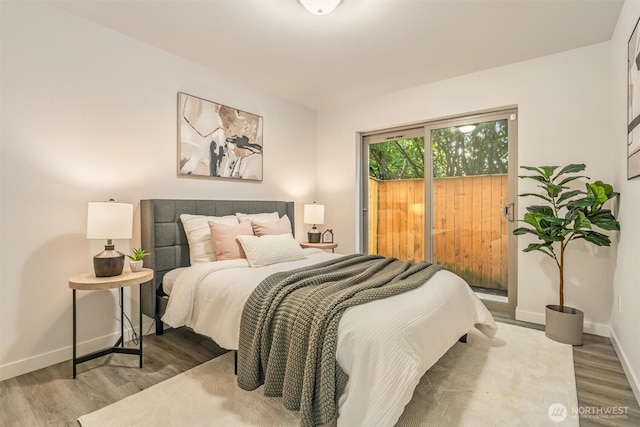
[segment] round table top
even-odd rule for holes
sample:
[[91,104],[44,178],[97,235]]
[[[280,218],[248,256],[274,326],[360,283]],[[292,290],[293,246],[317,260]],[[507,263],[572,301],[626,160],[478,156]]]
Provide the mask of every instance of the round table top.
[[130,269],[125,269],[121,275],[109,277],[96,277],[93,271],[72,276],[69,280],[69,286],[71,289],[84,290],[97,290],[117,288],[135,285],[147,282],[153,278],[154,274],[153,270],[148,268],[143,268],[138,272],[131,272]]
[[338,247],[337,243],[314,243],[304,242],[299,244],[302,247],[310,247],[322,249],[333,249]]

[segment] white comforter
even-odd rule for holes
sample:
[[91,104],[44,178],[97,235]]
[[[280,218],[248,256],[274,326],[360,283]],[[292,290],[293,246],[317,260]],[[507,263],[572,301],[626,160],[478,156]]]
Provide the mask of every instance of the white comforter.
[[[449,271],[440,271],[431,278],[427,284],[409,292],[350,308],[344,314],[339,323],[336,361],[350,377],[344,394],[340,397],[338,426],[392,426],[397,422],[421,377],[457,340],[474,326],[487,335],[493,336],[497,327],[490,313],[462,279]],[[274,272],[302,267],[340,256],[315,249],[306,249],[307,259],[251,269],[245,259],[197,264],[185,270],[175,281],[163,321],[173,327],[187,326],[199,333],[211,338],[222,347],[232,350],[238,349],[240,321],[244,305],[253,289],[266,277]]]

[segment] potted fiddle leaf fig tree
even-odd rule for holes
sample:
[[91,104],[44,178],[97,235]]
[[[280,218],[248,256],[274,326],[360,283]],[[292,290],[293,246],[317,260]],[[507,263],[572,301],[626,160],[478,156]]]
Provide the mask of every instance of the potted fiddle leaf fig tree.
[[559,274],[559,305],[546,305],[546,319],[545,332],[546,336],[556,341],[574,345],[582,345],[583,323],[584,316],[583,311],[564,305],[565,261],[565,252],[570,242],[580,239],[598,246],[610,246],[611,242],[609,236],[595,230],[620,231],[620,226],[611,210],[603,208],[606,202],[618,196],[611,185],[598,181],[586,183],[586,191],[569,188],[566,184],[577,179],[583,178],[589,181],[589,177],[580,174],[587,167],[583,164],[570,164],[558,170],[559,166],[521,167],[534,173],[522,176],[518,178],[535,180],[543,191],[539,193],[525,193],[518,196],[535,198],[537,203],[527,207],[522,221],[529,226],[517,228],[512,232],[516,235],[532,234],[537,237],[537,242],[531,243],[522,251],[526,252],[539,251],[553,259],[557,266]]

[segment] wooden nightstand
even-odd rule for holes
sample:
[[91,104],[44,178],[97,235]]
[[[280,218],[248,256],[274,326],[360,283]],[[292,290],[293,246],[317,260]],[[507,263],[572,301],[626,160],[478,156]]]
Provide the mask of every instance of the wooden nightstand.
[[336,243],[313,243],[303,242],[305,243],[300,243],[301,248],[316,248],[320,249],[325,250],[331,249],[332,252],[335,252],[335,248],[337,248],[338,244]]
[[[149,281],[155,276],[152,269],[144,268],[139,272],[135,272],[125,269],[121,275],[110,277],[96,277],[94,272],[80,274],[74,276],[69,279],[69,286],[73,291],[73,378],[76,379],[76,366],[81,363],[103,356],[114,353],[119,353],[139,355],[140,367],[142,369],[142,340],[143,336],[142,323],[142,287],[140,286],[140,304],[139,325],[140,329],[139,344],[139,348],[124,348],[124,307],[123,291],[124,287],[140,285]],[[76,290],[105,290],[119,288],[121,305],[121,336],[113,347],[91,353],[77,358],[76,325]]]

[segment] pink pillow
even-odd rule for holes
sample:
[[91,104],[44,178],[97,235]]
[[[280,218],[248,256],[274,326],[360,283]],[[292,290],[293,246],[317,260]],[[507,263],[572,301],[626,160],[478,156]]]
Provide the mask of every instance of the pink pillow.
[[250,222],[253,229],[254,234],[257,236],[271,235],[292,234],[292,230],[291,223],[287,215],[285,213],[278,221],[274,223],[262,223],[251,220]]
[[250,222],[239,223],[238,225],[227,225],[208,221],[213,246],[217,260],[228,260],[246,258],[245,254],[240,244],[236,238],[239,235],[253,235],[253,231]]

